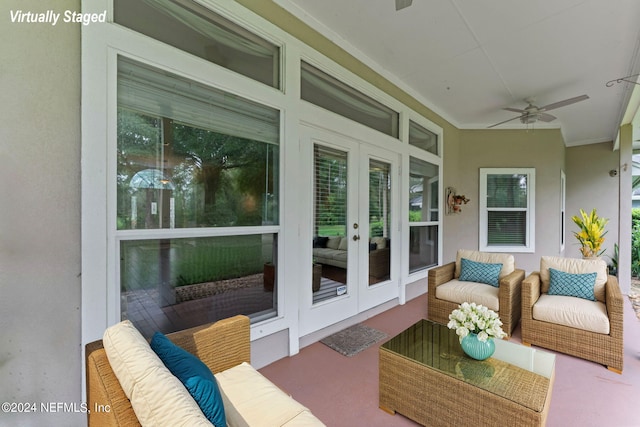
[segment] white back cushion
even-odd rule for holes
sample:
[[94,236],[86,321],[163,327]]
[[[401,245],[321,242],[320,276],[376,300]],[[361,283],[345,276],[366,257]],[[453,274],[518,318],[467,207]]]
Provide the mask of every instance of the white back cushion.
[[330,236],[327,242],[326,247],[327,248],[334,249],[338,249],[339,246],[342,239],[342,237],[340,236]]
[[484,252],[461,249],[457,251],[455,270],[455,279],[459,278],[461,269],[461,259],[464,258],[477,262],[488,263],[502,263],[502,268],[499,275],[500,278],[512,273],[515,269],[515,261],[513,255],[509,254],[495,253]]
[[605,285],[608,279],[608,275],[606,262],[601,259],[582,259],[546,256],[542,256],[540,264],[540,275],[542,284],[541,289],[543,293],[548,293],[550,281],[550,277],[549,268],[553,268],[564,272],[574,274],[597,273],[594,292],[597,301],[605,302]]
[[132,407],[139,421],[142,426],[212,426],[182,383],[167,368],[151,348],[146,340],[129,320],[125,320],[107,329],[103,336],[103,344],[108,360],[126,395],[130,399]]

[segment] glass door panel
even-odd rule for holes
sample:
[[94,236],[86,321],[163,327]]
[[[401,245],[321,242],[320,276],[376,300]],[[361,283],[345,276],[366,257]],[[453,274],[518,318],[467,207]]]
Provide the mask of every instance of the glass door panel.
[[383,149],[360,144],[359,149],[359,215],[361,228],[359,244],[359,259],[358,310],[363,311],[378,306],[399,296],[399,290],[397,276],[398,270],[393,267],[398,255],[392,245],[397,235],[393,225],[397,218],[393,207],[398,205],[398,180],[393,178],[398,175],[398,155]]
[[391,213],[391,167],[389,163],[369,158],[369,209],[368,213],[369,225],[368,270],[368,282],[370,286],[390,279],[390,235]]
[[[398,176],[399,156],[384,149],[372,147],[362,141],[340,135],[325,129],[305,128],[301,140],[303,156],[309,160],[308,174],[311,191],[303,195],[302,199],[307,201],[310,215],[307,244],[312,246],[310,255],[302,258],[305,265],[300,267],[303,274],[299,291],[301,308],[299,312],[299,333],[303,336],[342,321],[399,296],[398,269],[392,266],[399,261],[390,246],[395,235],[392,218],[398,219],[391,208],[398,205],[398,182],[391,177]],[[306,189],[301,181],[300,190]]]
[[348,248],[350,238],[347,217],[348,189],[348,152],[336,149],[314,144],[313,165],[314,206],[313,213],[313,259],[312,280],[313,300],[314,304],[347,294],[348,290],[347,284],[349,255]]

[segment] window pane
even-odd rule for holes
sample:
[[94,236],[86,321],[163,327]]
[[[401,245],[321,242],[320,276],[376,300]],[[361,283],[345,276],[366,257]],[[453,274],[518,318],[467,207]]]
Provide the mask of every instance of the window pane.
[[507,252],[535,252],[535,168],[480,168],[480,224],[479,248],[484,251]]
[[115,22],[160,41],[273,87],[280,88],[279,70],[280,58],[279,48],[193,1],[185,0],[156,0],[152,1],[138,0],[114,0],[114,16]]
[[349,292],[347,285],[348,250],[347,223],[347,203],[348,153],[318,145],[314,145],[314,213],[313,266],[311,278],[314,304],[342,295]]
[[438,149],[438,135],[428,130],[412,121],[409,121],[409,144],[439,156]]
[[438,264],[438,226],[410,226],[410,233],[409,268],[410,273],[425,269],[434,266]]
[[117,229],[143,229],[269,225],[278,224],[279,130],[279,112],[176,76],[126,60],[119,62],[118,107]]
[[489,174],[487,177],[487,208],[497,207],[508,208],[527,208],[527,199],[528,183],[526,174]]
[[257,235],[178,239],[163,239],[121,242],[121,318],[130,320],[148,338],[156,331],[169,333],[239,314],[261,319],[276,316],[276,295],[273,276],[269,277],[267,266],[275,266],[277,235]]
[[409,204],[409,218],[410,222],[438,221],[438,188],[439,166],[414,158],[410,158],[409,186]]
[[301,66],[301,98],[309,102],[391,136],[398,138],[398,113],[370,97],[354,89],[312,66],[302,61]]
[[526,245],[527,211],[488,211],[488,245],[509,246],[522,246]]
[[391,165],[381,161],[370,159],[369,168],[369,249],[369,255],[368,259],[369,267],[369,284],[372,285],[390,278],[390,268],[391,194]]
[[314,145],[314,152],[315,220],[315,236],[346,236],[347,192],[347,153],[318,145]]

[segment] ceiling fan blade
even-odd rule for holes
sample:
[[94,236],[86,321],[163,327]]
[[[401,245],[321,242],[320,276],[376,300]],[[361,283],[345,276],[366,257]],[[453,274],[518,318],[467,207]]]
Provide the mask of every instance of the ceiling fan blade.
[[511,108],[503,108],[503,110],[510,111],[518,113],[525,113],[526,111],[521,109]]
[[505,123],[515,120],[519,119],[523,116],[516,116],[516,117],[500,122],[487,127],[488,128],[492,128]]
[[589,97],[588,95],[582,95],[573,98],[565,99],[565,100],[550,104],[540,108],[539,111],[547,111],[558,108],[576,103],[590,98]]
[[398,11],[407,7],[411,6],[413,0],[395,0],[396,7],[396,11]]
[[540,113],[537,115],[537,119],[540,121],[545,122],[550,122],[556,119],[556,117],[552,115],[545,113]]

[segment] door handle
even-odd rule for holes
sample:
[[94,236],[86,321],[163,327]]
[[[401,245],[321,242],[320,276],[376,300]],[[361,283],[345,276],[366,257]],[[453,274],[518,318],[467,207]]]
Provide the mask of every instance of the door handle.
[[359,235],[355,235],[352,237],[353,241],[357,241],[360,240],[360,236]]

